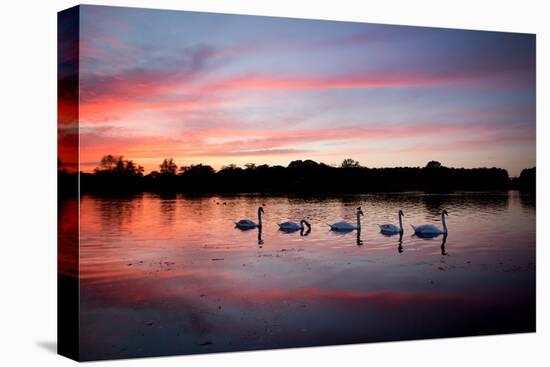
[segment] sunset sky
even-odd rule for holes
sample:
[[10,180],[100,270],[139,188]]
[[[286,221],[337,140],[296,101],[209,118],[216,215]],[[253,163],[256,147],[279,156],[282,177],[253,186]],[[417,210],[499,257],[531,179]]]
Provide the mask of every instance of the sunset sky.
[[368,167],[399,166],[423,166],[432,158],[453,167],[503,167],[514,177],[523,169],[535,165],[535,35],[338,22],[91,6],[81,6],[80,31],[80,170],[91,171],[105,154],[122,155],[144,166],[146,171],[156,170],[164,157],[173,157],[178,165],[209,164],[216,168],[233,163],[241,165],[249,162],[286,165],[295,159],[310,159],[336,165],[350,156]]

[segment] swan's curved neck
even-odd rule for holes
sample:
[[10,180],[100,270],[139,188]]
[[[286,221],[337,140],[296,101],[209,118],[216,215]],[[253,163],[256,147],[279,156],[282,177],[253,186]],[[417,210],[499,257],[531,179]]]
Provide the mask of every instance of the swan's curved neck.
[[403,232],[402,216],[403,215],[399,214],[399,221],[400,231]]
[[443,213],[442,212],[441,216],[443,228],[443,231],[446,235],[447,233],[447,227],[445,219],[445,214]]
[[361,212],[357,211],[357,228],[359,228],[360,230],[361,226],[360,217],[360,213]]
[[262,214],[261,210],[258,210],[258,226],[262,227],[260,226],[262,226]]

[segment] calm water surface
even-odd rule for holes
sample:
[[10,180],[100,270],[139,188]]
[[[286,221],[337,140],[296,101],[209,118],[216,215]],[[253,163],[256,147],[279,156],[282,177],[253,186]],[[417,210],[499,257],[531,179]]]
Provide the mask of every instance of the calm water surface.
[[[81,321],[81,351],[83,359],[117,358],[304,346],[535,331],[535,200],[515,192],[435,194],[411,193],[360,195],[332,198],[245,195],[228,197],[216,196],[194,198],[182,195],[144,194],[124,199],[84,195],[81,201]],[[439,209],[448,209],[449,236],[423,239],[412,236],[410,224],[440,223]],[[356,232],[344,234],[331,233],[326,224],[344,219],[354,222],[356,206],[362,206],[364,213],[360,238]],[[305,217],[314,227],[307,236],[280,232],[276,223],[289,219],[297,221]],[[397,223],[398,209],[404,210],[405,233],[400,241],[399,236],[386,237],[378,232],[377,223]],[[234,228],[234,222],[245,217],[257,221],[257,209],[261,204],[265,210],[263,230],[240,231]]]

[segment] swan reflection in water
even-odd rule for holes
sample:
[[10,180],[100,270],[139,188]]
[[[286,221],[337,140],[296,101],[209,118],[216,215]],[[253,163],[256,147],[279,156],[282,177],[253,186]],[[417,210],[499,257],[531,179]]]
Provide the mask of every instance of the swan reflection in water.
[[258,245],[262,246],[264,243],[262,236],[262,227],[261,225],[254,227],[245,227],[237,225],[236,224],[235,228],[243,232],[247,232],[253,229],[257,229],[258,237],[257,235],[258,241]]
[[258,244],[260,247],[261,248],[264,243],[263,239],[262,238],[262,228],[261,226],[256,228],[258,228]]
[[361,238],[361,229],[359,228],[356,232],[356,242],[357,246],[359,246],[363,245],[363,242]]
[[[257,231],[257,242],[260,247],[261,248],[264,243],[264,241],[262,237],[262,226],[258,226],[256,227]],[[302,228],[300,231],[300,236],[308,236],[311,232],[311,227],[306,227],[308,228]],[[237,227],[237,229],[238,229],[244,232],[248,231],[253,228],[249,228],[245,229]],[[295,231],[286,231],[282,231],[286,233],[291,233]]]
[[[403,231],[396,232],[384,231],[381,230],[380,233],[382,235],[385,237],[392,237],[398,235],[398,249],[397,247],[398,253],[403,253]],[[401,213],[400,216],[401,218]]]
[[336,236],[346,236],[350,234],[351,232],[355,231],[356,233],[356,245],[360,246],[363,245],[363,241],[361,238],[361,229],[359,228],[353,228],[355,229],[347,230],[336,230],[332,229],[328,231]]
[[278,224],[279,228],[279,230],[284,232],[287,233],[292,233],[298,231],[299,229],[302,234],[305,229],[311,230],[311,226],[309,222],[307,220],[303,219],[298,223],[290,221]]
[[447,238],[447,234],[444,234],[442,239],[441,248],[441,255],[446,256],[444,255],[448,255],[445,248]]
[[304,228],[291,229],[287,229],[281,228],[279,230],[284,233],[289,234],[296,232],[299,230],[300,234],[300,236],[304,236],[302,237],[308,236],[311,232],[311,226]]
[[294,222],[287,222],[279,224],[278,223],[279,228],[279,232],[280,231],[287,234],[291,234],[298,231],[300,232],[300,236],[304,237],[309,235],[311,232],[312,227],[311,226],[306,220],[301,220],[299,224]]
[[411,237],[418,237],[426,240],[430,240],[434,238],[438,237],[442,235],[441,250],[441,255],[445,256],[449,254],[446,251],[446,247],[445,247],[448,234],[446,233],[436,233],[424,234],[416,233]]

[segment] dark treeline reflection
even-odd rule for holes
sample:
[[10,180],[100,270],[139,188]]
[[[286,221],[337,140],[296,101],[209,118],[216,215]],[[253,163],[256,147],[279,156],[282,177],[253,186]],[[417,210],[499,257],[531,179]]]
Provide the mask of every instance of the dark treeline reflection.
[[[535,168],[525,169],[518,178],[510,178],[506,170],[499,168],[477,168],[471,169],[446,167],[433,160],[423,167],[368,168],[351,159],[345,159],[338,168],[310,160],[293,160],[287,167],[250,164],[246,164],[244,168],[233,165],[226,166],[216,172],[211,166],[201,164],[178,167],[173,159],[165,159],[159,166],[159,170],[145,175],[142,167],[129,160],[109,155],[102,158],[100,165],[93,173],[80,173],[80,186],[82,192],[120,192],[139,191],[241,193],[253,192],[266,193],[355,193],[377,191],[400,191],[417,190],[434,191],[457,190],[495,190],[518,189],[535,192]],[[68,180],[72,175],[60,170],[60,180]]]
[[[321,205],[328,200],[336,200],[350,207],[354,207],[361,206],[364,200],[368,200],[369,205],[373,206],[388,207],[386,206],[398,207],[406,209],[417,206],[420,201],[428,212],[439,218],[441,208],[452,207],[457,207],[470,208],[475,211],[477,208],[482,207],[488,210],[503,210],[508,204],[510,197],[508,191],[486,191],[482,192],[468,191],[461,191],[454,193],[429,193],[417,191],[419,192],[409,192],[406,196],[401,193],[380,192],[369,195],[333,195],[308,195],[302,194],[289,196],[288,199],[289,204],[299,207],[302,203],[317,203]],[[535,197],[529,193],[522,193],[519,197],[524,207],[534,207]]]

